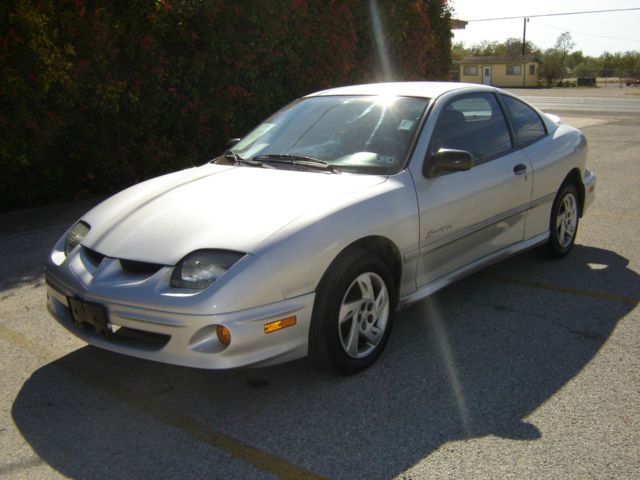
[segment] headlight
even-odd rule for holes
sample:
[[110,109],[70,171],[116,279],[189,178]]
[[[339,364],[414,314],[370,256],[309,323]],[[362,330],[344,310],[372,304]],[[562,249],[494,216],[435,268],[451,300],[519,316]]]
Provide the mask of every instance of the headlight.
[[218,279],[235,263],[245,255],[237,252],[222,250],[199,250],[188,255],[176,265],[171,280],[171,286],[179,288],[200,289],[204,289],[213,283]]
[[65,240],[65,254],[68,256],[73,249],[78,245],[79,245],[89,231],[91,227],[85,222],[79,220],[68,233]]

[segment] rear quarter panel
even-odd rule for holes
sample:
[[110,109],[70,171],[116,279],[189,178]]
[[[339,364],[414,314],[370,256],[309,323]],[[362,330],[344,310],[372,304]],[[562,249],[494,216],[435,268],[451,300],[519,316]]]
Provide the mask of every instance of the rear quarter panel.
[[530,160],[533,168],[532,208],[527,215],[525,234],[526,239],[548,231],[551,211],[555,196],[566,177],[574,169],[579,169],[581,179],[586,165],[587,151],[587,143],[583,134],[578,130],[568,125],[560,124],[555,130],[550,132],[546,137],[525,148],[524,151]]

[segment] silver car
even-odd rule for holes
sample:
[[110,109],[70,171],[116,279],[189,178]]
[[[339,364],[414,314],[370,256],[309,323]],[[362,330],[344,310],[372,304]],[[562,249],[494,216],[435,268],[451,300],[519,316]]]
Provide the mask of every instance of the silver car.
[[507,92],[487,86],[452,83],[409,82],[342,87],[308,95],[283,108],[210,163],[152,179],[117,194],[88,212],[57,242],[48,258],[46,275],[48,310],[63,326],[92,345],[128,355],[173,364],[210,369],[268,365],[308,356],[314,363],[349,375],[373,364],[384,349],[398,308],[419,300],[477,269],[537,245],[556,258],[571,252],[580,218],[593,200],[596,178],[585,166],[588,148],[581,132],[536,109]]

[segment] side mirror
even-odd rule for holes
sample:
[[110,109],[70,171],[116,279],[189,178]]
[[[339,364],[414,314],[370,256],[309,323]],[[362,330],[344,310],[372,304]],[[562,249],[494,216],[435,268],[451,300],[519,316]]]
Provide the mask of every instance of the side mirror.
[[444,172],[463,171],[470,170],[473,166],[473,156],[470,152],[463,150],[450,149],[440,148],[434,155],[428,156],[425,160],[423,167],[423,173],[425,177],[432,178],[437,176]]
[[229,149],[237,144],[241,139],[242,138],[232,138],[228,140],[226,147]]

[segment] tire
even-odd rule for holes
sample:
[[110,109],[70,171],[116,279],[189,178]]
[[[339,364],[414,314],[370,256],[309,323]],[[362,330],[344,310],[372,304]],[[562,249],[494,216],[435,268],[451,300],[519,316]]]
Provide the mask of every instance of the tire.
[[320,369],[336,371],[344,375],[354,374],[371,366],[380,356],[389,337],[394,318],[396,303],[395,283],[388,267],[377,257],[363,250],[357,250],[337,258],[325,274],[318,287],[312,315],[309,342],[309,360]]
[[547,244],[547,253],[553,258],[561,258],[566,256],[572,249],[574,244],[578,229],[581,206],[577,189],[573,183],[569,182],[565,182],[561,187],[554,201],[551,214],[550,223],[550,235]]

